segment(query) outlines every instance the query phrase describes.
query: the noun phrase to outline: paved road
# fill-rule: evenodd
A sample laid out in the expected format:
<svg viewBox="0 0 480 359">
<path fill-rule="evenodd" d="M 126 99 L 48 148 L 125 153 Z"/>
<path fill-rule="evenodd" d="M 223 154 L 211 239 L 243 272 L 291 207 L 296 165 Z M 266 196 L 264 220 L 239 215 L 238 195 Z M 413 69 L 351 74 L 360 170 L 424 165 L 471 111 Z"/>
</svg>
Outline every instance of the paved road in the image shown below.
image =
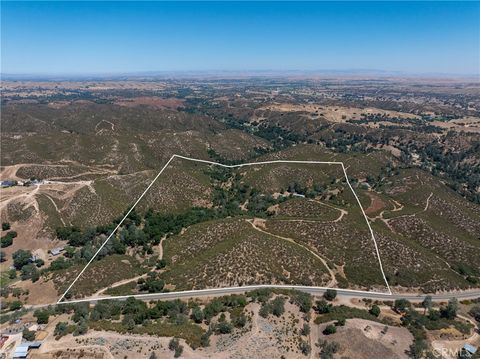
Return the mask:
<svg viewBox="0 0 480 359">
<path fill-rule="evenodd" d="M 274 285 L 254 285 L 252 286 L 234 287 L 174 292 L 133 295 L 133 297 L 142 300 L 167 300 L 184 298 L 207 297 L 220 296 L 234 294 L 240 294 L 257 289 L 266 288 L 293 289 L 319 296 L 323 294 L 326 290 L 331 288 L 300 286 Z M 413 301 L 422 301 L 426 294 L 393 294 L 352 290 L 346 289 L 336 289 L 338 297 L 374 299 L 377 300 L 393 300 L 403 298 Z M 453 292 L 431 295 L 434 301 L 445 301 L 454 297 L 460 300 L 480 298 L 480 290 L 469 291 Z M 131 296 L 117 296 L 113 297 L 93 297 L 84 299 L 68 301 L 63 302 L 68 303 L 89 302 L 94 303 L 100 300 L 112 299 L 123 300 Z"/>
</svg>

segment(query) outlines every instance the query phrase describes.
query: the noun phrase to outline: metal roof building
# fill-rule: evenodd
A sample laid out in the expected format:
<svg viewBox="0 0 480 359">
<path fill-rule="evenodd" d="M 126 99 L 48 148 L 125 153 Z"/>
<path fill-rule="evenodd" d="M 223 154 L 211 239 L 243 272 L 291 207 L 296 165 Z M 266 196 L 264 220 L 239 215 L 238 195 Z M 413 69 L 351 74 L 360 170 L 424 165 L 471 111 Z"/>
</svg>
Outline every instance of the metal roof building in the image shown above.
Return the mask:
<svg viewBox="0 0 480 359">
<path fill-rule="evenodd" d="M 28 354 L 29 349 L 32 348 L 38 348 L 41 346 L 41 342 L 35 341 L 37 342 L 26 342 L 22 343 L 16 347 L 13 356 L 14 359 L 17 358 L 26 358 Z"/>
<path fill-rule="evenodd" d="M 28 354 L 29 346 L 28 346 L 23 343 L 15 348 L 15 351 L 13 355 L 13 358 L 26 358 Z"/>
<path fill-rule="evenodd" d="M 476 353 L 478 349 L 472 345 L 471 345 L 467 343 L 465 345 L 464 343 L 463 349 L 473 355 L 474 354 Z"/>
<path fill-rule="evenodd" d="M 63 247 L 57 247 L 51 250 L 50 251 L 51 255 L 56 256 L 60 254 L 64 249 Z"/>
</svg>

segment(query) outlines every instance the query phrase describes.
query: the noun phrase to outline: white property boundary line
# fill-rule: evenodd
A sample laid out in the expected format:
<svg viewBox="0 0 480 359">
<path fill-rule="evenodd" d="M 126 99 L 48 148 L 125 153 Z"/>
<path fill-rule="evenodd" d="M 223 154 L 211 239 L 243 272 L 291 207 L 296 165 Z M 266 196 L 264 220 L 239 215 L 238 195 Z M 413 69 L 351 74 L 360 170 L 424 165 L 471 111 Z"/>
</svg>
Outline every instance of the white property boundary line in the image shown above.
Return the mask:
<svg viewBox="0 0 480 359">
<path fill-rule="evenodd" d="M 384 281 L 388 290 L 388 294 L 393 295 L 385 275 L 376 240 L 374 234 L 364 210 L 358 197 L 351 185 L 343 162 L 321 161 L 291 160 L 277 160 L 257 162 L 253 162 L 233 165 L 227 165 L 211 161 L 193 158 L 174 154 L 170 158 L 160 171 L 133 205 L 99 248 L 90 260 L 62 295 L 57 302 L 58 305 L 63 300 L 65 296 L 88 267 L 93 261 L 109 240 L 140 201 L 172 161 L 173 159 L 178 158 L 190 161 L 204 163 L 218 166 L 226 168 L 236 168 L 248 166 L 281 163 L 306 164 L 318 164 L 341 165 L 347 183 L 355 197 L 365 219 L 373 240 L 376 253 Z M 116 297 L 121 299 L 121 296 Z"/>
</svg>

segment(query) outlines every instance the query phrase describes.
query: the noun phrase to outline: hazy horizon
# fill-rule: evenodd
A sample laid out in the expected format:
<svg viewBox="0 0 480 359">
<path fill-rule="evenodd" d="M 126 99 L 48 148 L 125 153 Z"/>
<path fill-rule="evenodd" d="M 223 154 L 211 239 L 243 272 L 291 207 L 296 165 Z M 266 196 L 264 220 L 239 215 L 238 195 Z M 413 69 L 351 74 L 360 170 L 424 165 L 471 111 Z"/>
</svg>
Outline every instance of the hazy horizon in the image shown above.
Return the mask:
<svg viewBox="0 0 480 359">
<path fill-rule="evenodd" d="M 130 80 L 153 79 L 206 79 L 210 78 L 214 79 L 255 78 L 288 78 L 311 79 L 322 77 L 326 79 L 331 78 L 362 78 L 367 79 L 396 78 L 427 79 L 443 79 L 480 81 L 479 74 L 445 73 L 418 73 L 398 71 L 387 71 L 371 69 L 330 69 L 308 70 L 293 69 L 289 70 L 272 70 L 253 69 L 249 70 L 195 70 L 159 71 L 157 70 L 145 71 L 90 73 L 4 73 L 0 72 L 0 78 L 4 81 L 64 81 L 87 80 L 119 80 L 126 79 Z"/>
</svg>

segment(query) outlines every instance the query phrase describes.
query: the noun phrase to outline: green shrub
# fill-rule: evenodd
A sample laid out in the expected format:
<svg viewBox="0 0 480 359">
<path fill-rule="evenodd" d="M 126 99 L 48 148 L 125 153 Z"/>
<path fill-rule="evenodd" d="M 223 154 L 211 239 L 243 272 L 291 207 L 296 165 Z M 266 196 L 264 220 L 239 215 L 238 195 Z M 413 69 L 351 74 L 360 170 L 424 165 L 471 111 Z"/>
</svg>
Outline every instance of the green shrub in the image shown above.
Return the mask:
<svg viewBox="0 0 480 359">
<path fill-rule="evenodd" d="M 396 299 L 394 302 L 393 307 L 392 309 L 399 313 L 405 312 L 407 309 L 411 307 L 411 303 L 407 300 L 402 298 L 403 299 Z"/>
<path fill-rule="evenodd" d="M 243 328 L 246 324 L 247 320 L 246 316 L 243 313 L 238 316 L 233 318 L 232 319 L 232 323 L 235 327 L 239 328 Z"/>
<path fill-rule="evenodd" d="M 336 333 L 336 329 L 337 330 L 335 325 L 327 325 L 325 329 L 324 329 L 322 333 L 325 335 L 330 335 Z"/>
<path fill-rule="evenodd" d="M 380 315 L 381 311 L 379 306 L 375 305 L 374 305 L 370 308 L 369 313 L 375 316 L 376 317 L 378 317 Z"/>
<path fill-rule="evenodd" d="M 336 298 L 337 294 L 337 291 L 333 289 L 327 289 L 323 296 L 326 300 L 331 301 L 332 301 Z"/>
<path fill-rule="evenodd" d="M 15 279 L 17 276 L 16 270 L 14 269 L 9 269 L 8 274 L 9 279 Z"/>
<path fill-rule="evenodd" d="M 54 330 L 54 337 L 55 335 L 56 339 L 59 339 L 64 336 L 68 334 L 69 328 L 68 323 L 66 322 L 58 322 Z"/>
<path fill-rule="evenodd" d="M 451 298 L 448 302 L 447 306 L 443 307 L 440 311 L 441 316 L 444 318 L 449 319 L 453 319 L 456 317 L 458 308 L 458 300 L 455 298 Z"/>
<path fill-rule="evenodd" d="M 229 322 L 224 321 L 219 323 L 218 323 L 216 327 L 216 331 L 221 334 L 227 334 L 231 333 L 233 329 L 233 325 Z"/>
<path fill-rule="evenodd" d="M 180 357 L 183 351 L 183 346 L 181 346 L 178 338 L 172 338 L 169 343 L 169 349 L 172 351 L 174 351 L 174 357 L 176 358 Z"/>
<path fill-rule="evenodd" d="M 9 306 L 9 310 L 12 311 L 14 311 L 22 308 L 23 306 L 22 302 L 17 300 L 12 302 L 11 302 Z"/>
<path fill-rule="evenodd" d="M 35 339 L 35 332 L 33 331 L 27 330 L 29 329 L 24 329 L 22 333 L 22 337 L 27 341 L 34 341 Z"/>
<path fill-rule="evenodd" d="M 48 324 L 50 314 L 48 310 L 36 310 L 33 315 L 37 318 L 37 323 L 40 324 Z"/>
<path fill-rule="evenodd" d="M 20 270 L 23 266 L 27 265 L 31 262 L 32 254 L 30 251 L 20 249 L 12 254 L 13 262 L 13 266 L 18 270 Z"/>
<path fill-rule="evenodd" d="M 166 267 L 167 263 L 165 259 L 161 259 L 157 262 L 156 267 L 158 269 L 162 269 Z"/>
<path fill-rule="evenodd" d="M 295 291 L 291 291 L 290 296 L 292 303 L 296 304 L 299 308 L 301 312 L 306 313 L 308 313 L 312 307 L 312 296 L 308 293 L 298 291 L 294 290 Z"/>
<path fill-rule="evenodd" d="M 480 306 L 475 306 L 470 309 L 469 314 L 473 316 L 477 322 L 480 322 Z"/>
<path fill-rule="evenodd" d="M 310 333 L 310 325 L 308 323 L 304 323 L 301 331 L 301 335 L 306 336 L 308 336 Z"/>
<path fill-rule="evenodd" d="M 320 359 L 334 359 L 334 354 L 338 352 L 340 348 L 340 345 L 336 342 L 330 342 L 326 340 L 323 340 L 319 338 L 318 343 L 319 344 L 317 344 L 320 349 Z"/>
<path fill-rule="evenodd" d="M 258 289 L 248 292 L 247 294 L 252 300 L 253 302 L 257 302 L 264 303 L 268 301 L 271 296 L 273 292 L 272 289 L 266 288 L 260 288 L 262 289 Z"/>
<path fill-rule="evenodd" d="M 1 237 L 0 240 L 0 247 L 3 248 L 10 246 L 13 242 L 13 239 L 17 237 L 17 232 L 13 231 L 9 231 L 6 235 Z"/>
<path fill-rule="evenodd" d="M 8 236 L 3 236 L 5 237 L 1 237 L 0 242 L 0 248 L 4 248 L 8 247 L 13 244 L 13 238 Z"/>
<path fill-rule="evenodd" d="M 299 348 L 302 354 L 306 356 L 308 356 L 311 352 L 311 348 L 310 344 L 305 341 L 302 340 L 299 345 Z"/>
<path fill-rule="evenodd" d="M 267 318 L 270 313 L 270 304 L 268 303 L 263 303 L 259 311 L 259 315 L 264 318 Z"/>
<path fill-rule="evenodd" d="M 277 297 L 272 301 L 270 306 L 271 310 L 271 313 L 277 317 L 279 317 L 283 314 L 285 310 L 284 306 L 285 302 L 285 298 L 278 296 L 280 297 Z"/>
<path fill-rule="evenodd" d="M 332 308 L 333 308 L 332 304 L 328 303 L 324 300 L 323 299 L 318 301 L 317 300 L 315 309 L 319 314 L 323 314 L 331 312 Z"/>
<path fill-rule="evenodd" d="M 210 334 L 208 331 L 201 336 L 201 346 L 204 347 L 204 348 L 209 346 L 210 344 Z"/>
<path fill-rule="evenodd" d="M 86 321 L 85 320 L 81 320 L 77 325 L 75 328 L 74 332 L 73 330 L 73 335 L 76 336 L 82 335 L 87 333 L 88 329 L 88 325 Z"/>
<path fill-rule="evenodd" d="M 201 308 L 197 306 L 192 309 L 192 314 L 191 316 L 195 323 L 199 323 L 203 322 L 204 318 L 204 316 L 203 312 Z"/>
</svg>

